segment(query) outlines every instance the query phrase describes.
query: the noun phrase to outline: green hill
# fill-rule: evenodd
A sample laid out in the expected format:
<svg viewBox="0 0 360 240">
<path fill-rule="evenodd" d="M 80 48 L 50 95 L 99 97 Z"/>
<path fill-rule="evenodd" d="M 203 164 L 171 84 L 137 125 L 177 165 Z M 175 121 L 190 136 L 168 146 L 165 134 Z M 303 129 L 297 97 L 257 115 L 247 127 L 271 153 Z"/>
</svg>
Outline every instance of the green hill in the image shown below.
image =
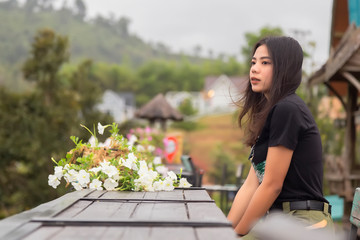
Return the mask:
<svg viewBox="0 0 360 240">
<path fill-rule="evenodd" d="M 29 54 L 32 41 L 38 30 L 46 28 L 50 28 L 59 34 L 69 37 L 70 47 L 71 61 L 76 63 L 84 59 L 92 59 L 97 62 L 103 62 L 117 64 L 125 64 L 133 68 L 138 67 L 151 60 L 162 59 L 180 61 L 184 56 L 170 52 L 169 48 L 161 43 L 152 44 L 144 42 L 143 40 L 134 34 L 129 33 L 128 29 L 130 20 L 123 17 L 118 18 L 97 16 L 95 19 L 85 20 L 86 12 L 86 7 L 82 0 L 75 0 L 76 4 L 72 8 L 65 6 L 56 9 L 52 7 L 55 0 L 28 0 L 21 4 L 16 0 L 10 0 L 6 1 L 0 1 L 0 20 L 1 24 L 0 33 L 0 83 L 14 89 L 19 88 L 18 83 L 21 78 L 20 70 L 23 63 Z M 196 57 L 186 56 L 191 62 L 201 62 L 202 60 Z"/>
</svg>

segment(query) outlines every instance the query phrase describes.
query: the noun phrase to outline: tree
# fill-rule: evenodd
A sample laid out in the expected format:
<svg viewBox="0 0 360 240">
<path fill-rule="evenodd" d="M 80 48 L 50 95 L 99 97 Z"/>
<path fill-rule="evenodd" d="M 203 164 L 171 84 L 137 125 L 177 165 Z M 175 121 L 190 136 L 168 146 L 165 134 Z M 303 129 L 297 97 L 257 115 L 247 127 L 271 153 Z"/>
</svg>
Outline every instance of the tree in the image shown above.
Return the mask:
<svg viewBox="0 0 360 240">
<path fill-rule="evenodd" d="M 180 105 L 179 108 L 178 108 L 181 113 L 187 116 L 191 116 L 197 113 L 197 110 L 193 108 L 192 102 L 190 98 L 185 99 Z"/>
<path fill-rule="evenodd" d="M 77 14 L 77 15 L 82 21 L 85 18 L 87 9 L 85 3 L 84 4 L 83 0 L 76 0 L 75 3 Z"/>
<path fill-rule="evenodd" d="M 127 37 L 129 36 L 129 32 L 128 28 L 129 30 L 130 19 L 129 19 L 125 17 L 121 17 L 117 22 L 117 24 L 116 24 L 119 35 L 123 37 Z"/>
<path fill-rule="evenodd" d="M 262 28 L 261 28 L 259 32 L 255 33 L 253 32 L 249 32 L 245 33 L 245 37 L 247 44 L 241 49 L 241 53 L 244 57 L 247 68 L 246 73 L 249 70 L 251 61 L 253 48 L 256 43 L 261 39 L 268 36 L 281 36 L 283 35 L 283 31 L 281 28 L 277 27 L 272 28 L 272 27 L 267 26 Z"/>
<path fill-rule="evenodd" d="M 44 29 L 43 30 L 39 30 L 32 45 L 31 56 L 25 63 L 23 66 L 23 73 L 26 80 L 35 82 L 40 92 L 44 97 L 44 104 L 50 106 L 56 96 L 56 89 L 59 83 L 58 72 L 63 63 L 69 60 L 68 39 L 64 36 L 56 35 L 51 29 Z"/>
<path fill-rule="evenodd" d="M 68 59 L 66 38 L 59 36 L 51 30 L 45 30 L 38 33 L 33 42 L 30 56 L 25 62 L 23 68 L 24 74 L 28 80 L 36 83 L 33 90 L 25 93 L 11 93 L 4 89 L 0 89 L 0 139 L 0 218 L 34 207 L 40 203 L 48 201 L 63 194 L 66 189 L 62 188 L 55 190 L 50 188 L 47 183 L 48 175 L 53 172 L 53 165 L 51 158 L 59 159 L 64 156 L 73 144 L 70 139 L 71 135 L 83 136 L 85 142 L 89 139 L 86 132 L 79 132 L 79 124 L 83 123 L 89 126 L 99 121 L 109 123 L 113 120 L 95 110 L 94 106 L 98 101 L 102 93 L 97 82 L 90 79 L 92 66 L 90 59 L 85 61 L 75 68 L 72 74 L 67 75 L 59 72 L 62 65 Z"/>
</svg>

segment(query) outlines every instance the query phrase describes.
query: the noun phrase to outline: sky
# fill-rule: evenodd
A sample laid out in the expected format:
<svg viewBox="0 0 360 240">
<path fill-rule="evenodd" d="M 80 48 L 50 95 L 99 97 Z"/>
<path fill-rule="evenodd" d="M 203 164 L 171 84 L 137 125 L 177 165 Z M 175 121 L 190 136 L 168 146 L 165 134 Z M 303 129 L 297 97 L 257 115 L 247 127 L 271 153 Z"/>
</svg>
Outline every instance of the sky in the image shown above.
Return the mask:
<svg viewBox="0 0 360 240">
<path fill-rule="evenodd" d="M 234 55 L 241 59 L 241 47 L 247 44 L 243 35 L 247 32 L 257 33 L 264 26 L 280 27 L 286 34 L 295 38 L 302 44 L 307 41 L 315 41 L 317 47 L 313 54 L 317 65 L 321 65 L 327 60 L 329 53 L 329 48 L 332 5 L 332 0 L 222 0 L 100 0 L 83 0 L 87 6 L 88 17 L 92 18 L 99 14 L 105 16 L 112 14 L 116 17 L 126 17 L 130 19 L 130 32 L 137 35 L 147 42 L 161 42 L 170 47 L 173 52 L 193 53 L 195 45 L 201 45 L 203 55 L 207 55 L 210 49 L 216 54 L 223 53 L 230 55 Z"/>
<path fill-rule="evenodd" d="M 99 15 L 106 17 L 113 16 L 117 18 L 124 17 L 130 19 L 130 32 L 138 36 L 145 41 L 155 43 L 160 42 L 166 45 L 175 53 L 181 52 L 193 54 L 195 46 L 202 46 L 202 56 L 208 56 L 209 50 L 213 52 L 215 56 L 222 53 L 235 56 L 242 61 L 241 48 L 246 45 L 245 32 L 258 33 L 262 27 L 280 27 L 286 35 L 296 38 L 304 47 L 306 42 L 316 41 L 316 48 L 313 53 L 315 64 L 319 67 L 327 60 L 329 53 L 331 18 L 333 0 L 83 0 L 87 7 L 88 18 L 93 18 Z M 76 0 L 52 0 L 57 6 L 61 6 L 64 1 L 69 5 L 73 5 Z M 26 0 L 17 0 L 21 3 Z"/>
</svg>

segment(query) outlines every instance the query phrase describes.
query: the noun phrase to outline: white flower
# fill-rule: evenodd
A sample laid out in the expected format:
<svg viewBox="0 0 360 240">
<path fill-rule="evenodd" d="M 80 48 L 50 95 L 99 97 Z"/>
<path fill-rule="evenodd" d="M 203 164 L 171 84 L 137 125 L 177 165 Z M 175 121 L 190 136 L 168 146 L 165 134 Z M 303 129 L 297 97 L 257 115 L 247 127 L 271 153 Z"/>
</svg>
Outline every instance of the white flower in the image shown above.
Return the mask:
<svg viewBox="0 0 360 240">
<path fill-rule="evenodd" d="M 181 178 L 180 180 L 179 187 L 186 188 L 188 188 L 192 186 L 193 185 L 189 183 L 186 178 Z"/>
<path fill-rule="evenodd" d="M 84 170 L 80 170 L 77 176 L 77 180 L 79 184 L 83 187 L 85 187 L 90 181 L 90 174 Z"/>
<path fill-rule="evenodd" d="M 102 126 L 100 122 L 98 122 L 98 127 L 97 125 L 99 134 L 103 135 L 105 128 L 105 126 Z"/>
<path fill-rule="evenodd" d="M 102 186 L 102 182 L 100 180 L 96 179 L 94 179 L 90 184 L 90 189 L 103 190 Z"/>
<path fill-rule="evenodd" d="M 149 145 L 147 150 L 150 152 L 153 152 L 155 149 L 155 147 L 151 145 Z"/>
<path fill-rule="evenodd" d="M 138 140 L 136 136 L 137 135 L 131 135 L 129 141 L 130 143 L 134 143 Z"/>
<path fill-rule="evenodd" d="M 75 189 L 76 190 L 78 191 L 83 189 L 82 185 L 80 183 L 76 182 L 73 182 L 71 183 Z"/>
<path fill-rule="evenodd" d="M 160 180 L 156 181 L 153 183 L 154 190 L 157 191 L 163 191 L 165 186 L 164 181 Z"/>
<path fill-rule="evenodd" d="M 128 149 L 131 150 L 135 142 L 138 140 L 136 136 L 135 135 L 131 135 L 129 139 L 128 144 L 129 145 Z"/>
<path fill-rule="evenodd" d="M 177 181 L 177 176 L 176 175 L 173 171 L 170 171 L 167 173 L 170 178 L 175 181 L 176 179 Z"/>
<path fill-rule="evenodd" d="M 100 166 L 103 168 L 110 166 L 110 162 L 105 160 L 104 158 L 103 162 L 100 163 Z"/>
<path fill-rule="evenodd" d="M 166 191 L 170 191 L 174 190 L 173 181 L 170 177 L 166 177 L 164 181 L 164 190 Z"/>
<path fill-rule="evenodd" d="M 137 145 L 137 151 L 140 152 L 145 152 L 146 151 L 144 147 L 141 145 Z"/>
<path fill-rule="evenodd" d="M 69 163 L 68 165 L 67 163 L 64 167 L 64 170 L 69 171 L 70 167 Z"/>
<path fill-rule="evenodd" d="M 154 191 L 153 182 L 153 180 L 150 175 L 144 175 L 138 179 L 135 179 L 134 182 L 136 187 L 138 188 L 142 187 L 145 191 Z"/>
<path fill-rule="evenodd" d="M 163 176 L 165 177 L 168 171 L 168 168 L 163 165 L 160 165 L 156 167 L 155 170 Z"/>
<path fill-rule="evenodd" d="M 138 174 L 141 176 L 147 174 L 149 170 L 148 171 L 148 167 L 146 161 L 142 160 L 138 162 L 141 164 L 140 165 L 140 169 L 138 170 Z"/>
<path fill-rule="evenodd" d="M 128 157 L 126 160 L 122 159 L 122 165 L 130 169 L 137 170 L 136 162 L 137 160 L 136 156 L 132 153 L 130 153 L 129 152 Z"/>
<path fill-rule="evenodd" d="M 60 183 L 59 179 L 54 175 L 49 175 L 48 178 L 48 184 L 52 187 L 56 189 L 57 187 Z"/>
<path fill-rule="evenodd" d="M 56 166 L 54 169 L 54 173 L 55 171 L 54 175 L 59 179 L 61 179 L 63 176 L 63 167 L 61 166 Z"/>
<path fill-rule="evenodd" d="M 156 165 L 162 164 L 161 157 L 157 157 L 159 156 L 155 157 L 153 160 L 153 163 Z"/>
<path fill-rule="evenodd" d="M 91 147 L 96 147 L 96 140 L 94 136 L 91 136 L 89 140 L 88 139 L 88 143 L 90 143 Z"/>
<path fill-rule="evenodd" d="M 118 182 L 111 178 L 107 178 L 104 183 L 104 186 L 106 190 L 111 191 L 116 189 L 114 188 L 118 186 Z"/>
<path fill-rule="evenodd" d="M 94 172 L 96 174 L 103 169 L 100 167 L 95 167 L 90 169 L 89 170 L 89 171 Z"/>
<path fill-rule="evenodd" d="M 116 174 L 112 176 L 113 177 L 110 177 L 116 181 L 120 180 L 120 178 L 121 178 L 119 174 Z"/>
<path fill-rule="evenodd" d="M 111 141 L 113 141 L 109 138 L 108 137 L 104 143 L 99 143 L 98 147 L 99 146 L 100 147 L 108 147 L 108 149 L 111 145 Z"/>
<path fill-rule="evenodd" d="M 115 166 L 111 165 L 110 166 L 106 166 L 102 168 L 104 169 L 102 171 L 110 177 L 111 177 L 119 173 L 118 169 Z"/>
<path fill-rule="evenodd" d="M 67 182 L 72 182 L 76 181 L 76 180 L 78 173 L 76 170 L 72 169 L 68 171 L 64 176 L 64 177 Z"/>
</svg>

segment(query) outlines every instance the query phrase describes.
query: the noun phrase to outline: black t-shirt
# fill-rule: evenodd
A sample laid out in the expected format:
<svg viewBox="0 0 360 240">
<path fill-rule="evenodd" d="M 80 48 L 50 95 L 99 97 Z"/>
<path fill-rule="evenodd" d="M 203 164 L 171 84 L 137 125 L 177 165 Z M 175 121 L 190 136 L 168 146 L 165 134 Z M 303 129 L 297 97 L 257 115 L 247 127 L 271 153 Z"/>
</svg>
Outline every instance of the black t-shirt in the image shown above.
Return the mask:
<svg viewBox="0 0 360 240">
<path fill-rule="evenodd" d="M 318 200 L 328 202 L 323 198 L 322 187 L 323 171 L 321 138 L 316 124 L 308 108 L 301 98 L 295 94 L 291 94 L 278 102 L 271 110 L 268 115 L 263 129 L 253 149 L 253 156 L 251 161 L 261 184 L 265 169 L 267 152 L 269 147 L 281 145 L 294 151 L 288 171 L 284 181 L 282 190 L 274 204 L 278 204 L 287 201 L 310 200 Z"/>
</svg>

